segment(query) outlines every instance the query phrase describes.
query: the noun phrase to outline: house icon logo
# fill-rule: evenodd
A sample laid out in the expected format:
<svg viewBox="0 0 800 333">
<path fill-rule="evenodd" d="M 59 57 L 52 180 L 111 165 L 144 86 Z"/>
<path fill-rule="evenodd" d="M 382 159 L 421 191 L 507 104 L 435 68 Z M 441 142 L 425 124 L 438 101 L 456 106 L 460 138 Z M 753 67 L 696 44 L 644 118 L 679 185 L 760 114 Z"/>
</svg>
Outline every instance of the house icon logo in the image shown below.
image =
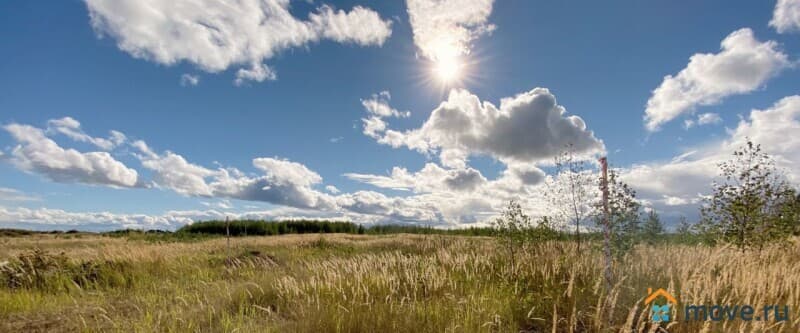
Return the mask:
<svg viewBox="0 0 800 333">
<path fill-rule="evenodd" d="M 645 301 L 645 306 L 652 304 L 650 308 L 651 320 L 655 323 L 666 322 L 670 321 L 670 309 L 672 305 L 677 305 L 677 300 L 669 293 L 665 289 L 660 288 L 653 292 L 652 288 L 647 288 L 648 295 Z M 662 305 L 655 304 L 654 301 L 659 298 L 664 298 L 667 303 Z"/>
</svg>

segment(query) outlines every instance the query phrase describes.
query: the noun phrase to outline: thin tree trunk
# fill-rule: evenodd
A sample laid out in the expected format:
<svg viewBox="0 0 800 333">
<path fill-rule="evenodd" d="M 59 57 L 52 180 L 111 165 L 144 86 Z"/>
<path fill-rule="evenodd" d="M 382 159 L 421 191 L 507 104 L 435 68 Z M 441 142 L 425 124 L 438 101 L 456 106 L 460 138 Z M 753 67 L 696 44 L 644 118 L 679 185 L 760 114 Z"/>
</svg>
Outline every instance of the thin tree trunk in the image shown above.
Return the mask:
<svg viewBox="0 0 800 333">
<path fill-rule="evenodd" d="M 604 234 L 604 272 L 606 288 L 606 297 L 610 297 L 613 283 L 613 279 L 611 267 L 612 263 L 610 244 L 610 231 L 611 227 L 610 224 L 609 207 L 608 202 L 609 196 L 607 172 L 607 161 L 606 157 L 602 157 L 600 160 L 602 171 L 601 187 L 602 195 L 603 216 Z M 609 315 L 608 319 L 610 324 L 612 319 Z"/>
</svg>

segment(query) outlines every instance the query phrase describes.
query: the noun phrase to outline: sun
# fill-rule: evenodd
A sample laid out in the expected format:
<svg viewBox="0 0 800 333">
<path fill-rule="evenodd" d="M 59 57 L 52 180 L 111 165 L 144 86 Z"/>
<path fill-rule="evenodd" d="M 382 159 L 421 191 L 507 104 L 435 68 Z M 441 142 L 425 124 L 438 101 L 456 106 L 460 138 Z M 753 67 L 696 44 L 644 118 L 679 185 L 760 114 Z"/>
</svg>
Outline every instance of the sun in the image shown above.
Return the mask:
<svg viewBox="0 0 800 333">
<path fill-rule="evenodd" d="M 433 72 L 437 79 L 443 83 L 449 83 L 457 81 L 461 78 L 463 70 L 463 65 L 457 57 L 448 57 L 450 58 L 439 59 L 433 63 Z"/>
<path fill-rule="evenodd" d="M 464 53 L 463 48 L 459 47 L 459 43 L 451 37 L 447 36 L 433 41 L 428 48 L 431 52 L 427 55 L 431 62 L 431 66 L 432 76 L 441 83 L 446 85 L 457 82 L 464 76 L 464 64 L 462 60 Z"/>
<path fill-rule="evenodd" d="M 481 63 L 482 59 L 478 56 L 451 39 L 441 39 L 430 43 L 427 47 L 421 48 L 422 53 L 417 55 L 416 59 L 420 61 L 417 73 L 420 81 L 426 85 L 426 88 L 436 91 L 443 95 L 452 89 L 465 87 L 467 85 L 471 85 L 480 84 Z"/>
</svg>

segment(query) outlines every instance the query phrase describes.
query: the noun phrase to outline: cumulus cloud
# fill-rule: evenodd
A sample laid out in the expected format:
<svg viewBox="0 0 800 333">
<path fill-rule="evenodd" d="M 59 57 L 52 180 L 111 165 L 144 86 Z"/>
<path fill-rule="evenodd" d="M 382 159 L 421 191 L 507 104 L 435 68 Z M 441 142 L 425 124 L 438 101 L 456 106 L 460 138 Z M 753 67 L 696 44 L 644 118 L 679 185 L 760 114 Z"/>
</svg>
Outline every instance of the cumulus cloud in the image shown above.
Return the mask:
<svg viewBox="0 0 800 333">
<path fill-rule="evenodd" d="M 236 175 L 237 169 L 232 173 L 227 170 L 221 169 L 221 174 L 215 177 L 211 184 L 215 195 L 245 200 L 262 201 L 299 208 L 310 208 L 322 210 L 330 210 L 335 208 L 329 196 L 316 190 L 312 187 L 321 183 L 322 179 L 317 173 L 310 170 L 302 164 L 281 159 L 273 158 L 255 158 L 253 162 L 254 167 L 262 171 L 264 175 L 256 177 L 250 177 L 242 175 Z"/>
<path fill-rule="evenodd" d="M 784 171 L 787 178 L 796 185 L 800 182 L 800 139 L 786 133 L 800 133 L 800 96 L 794 95 L 780 100 L 765 110 L 751 110 L 749 117 L 742 119 L 736 127 L 728 131 L 728 136 L 719 142 L 712 142 L 696 147 L 666 162 L 654 162 L 637 164 L 622 170 L 622 178 L 636 189 L 642 198 L 653 203 L 656 208 L 663 211 L 687 214 L 696 214 L 698 204 L 704 196 L 709 194 L 712 182 L 718 175 L 718 163 L 731 159 L 735 150 L 745 144 L 749 139 L 758 144 L 775 159 L 776 165 Z"/>
<path fill-rule="evenodd" d="M 382 45 L 387 38 L 391 35 L 391 22 L 382 20 L 376 11 L 359 6 L 354 7 L 351 11 L 335 10 L 329 6 L 324 5 L 319 8 L 318 13 L 313 13 L 309 15 L 310 20 L 315 31 L 319 33 L 321 37 L 341 43 L 351 43 L 359 45 Z"/>
<path fill-rule="evenodd" d="M 347 12 L 323 5 L 309 15 L 308 20 L 299 19 L 290 13 L 290 0 L 245 0 L 233 2 L 222 2 L 210 0 L 176 0 L 170 1 L 148 0 L 86 0 L 92 26 L 99 35 L 114 38 L 119 48 L 132 56 L 165 65 L 172 65 L 184 61 L 195 65 L 203 71 L 214 73 L 239 66 L 236 81 L 240 85 L 246 80 L 262 81 L 275 78 L 275 72 L 263 62 L 288 49 L 306 46 L 322 39 L 365 46 L 372 45 L 382 45 L 391 34 L 391 21 L 381 19 L 378 13 L 358 5 Z"/>
<path fill-rule="evenodd" d="M 188 162 L 181 156 L 168 151 L 162 155 L 143 159 L 142 166 L 153 171 L 154 182 L 156 186 L 169 189 L 183 195 L 192 196 L 212 196 L 213 192 L 211 188 L 206 182 L 206 178 L 217 174 L 215 170 L 210 170 Z"/>
<path fill-rule="evenodd" d="M 407 0 L 408 13 L 412 29 L 414 42 L 423 56 L 433 61 L 458 57 L 470 53 L 471 44 L 474 39 L 495 29 L 494 25 L 487 22 L 491 13 L 494 0 Z"/>
<path fill-rule="evenodd" d="M 259 176 L 249 176 L 235 168 L 224 168 L 210 169 L 189 162 L 182 156 L 169 151 L 160 154 L 156 153 L 143 141 L 137 141 L 131 144 L 141 152 L 135 155 L 141 160 L 143 166 L 153 172 L 153 182 L 156 187 L 167 189 L 186 196 L 231 198 L 254 201 L 260 201 L 301 208 L 333 209 L 331 200 L 327 195 L 312 188 L 323 180 L 321 176 L 299 163 L 277 158 L 255 158 L 252 162 L 254 167 L 263 173 Z"/>
<path fill-rule="evenodd" d="M 74 149 L 64 149 L 51 139 L 47 137 L 44 130 L 28 125 L 10 124 L 3 127 L 17 143 L 7 159 L 20 170 L 38 174 L 57 182 L 71 182 L 118 187 L 133 187 L 138 185 L 138 174 L 136 170 L 129 168 L 106 152 L 80 152 Z M 70 133 L 78 140 L 93 140 L 87 136 L 85 138 L 79 130 L 79 124 L 70 118 L 64 118 L 52 124 L 57 127 L 66 129 L 65 133 Z"/>
<path fill-rule="evenodd" d="M 773 17 L 769 23 L 771 27 L 775 28 L 777 32 L 781 33 L 800 32 L 800 0 L 778 0 L 774 10 Z"/>
<path fill-rule="evenodd" d="M 366 216 L 375 216 L 380 217 L 378 221 L 408 222 L 417 223 L 439 223 L 443 221 L 437 208 L 434 204 L 432 200 L 425 200 L 418 197 L 405 198 L 403 197 L 389 197 L 381 193 L 372 191 L 358 191 L 354 193 L 343 194 L 336 197 L 336 202 L 338 206 L 345 210 Z"/>
<path fill-rule="evenodd" d="M 520 95 L 502 99 L 499 107 L 483 101 L 466 90 L 452 90 L 447 101 L 440 104 L 420 128 L 402 132 L 388 129 L 382 120 L 371 122 L 365 121 L 365 133 L 376 138 L 378 142 L 396 147 L 405 146 L 423 153 L 438 153 L 442 164 L 449 167 L 462 168 L 466 165 L 466 158 L 471 155 L 486 155 L 506 163 L 535 163 L 549 160 L 570 143 L 578 154 L 589 155 L 604 151 L 604 145 L 587 127 L 580 117 L 566 114 L 566 109 L 556 103 L 555 97 L 546 88 L 536 88 Z"/>
<path fill-rule="evenodd" d="M 761 87 L 770 79 L 791 65 L 787 55 L 780 50 L 779 45 L 773 41 L 762 42 L 754 38 L 753 31 L 748 28 L 743 28 L 728 35 L 721 43 L 721 52 L 714 54 L 696 54 L 691 57 L 688 65 L 675 76 L 667 75 L 659 87 L 655 89 L 647 103 L 644 119 L 646 127 L 649 131 L 656 131 L 664 124 L 687 112 L 693 112 L 697 106 L 711 105 L 719 103 L 725 98 L 732 95 L 749 93 Z"/>
<path fill-rule="evenodd" d="M 428 163 L 419 171 L 411 172 L 404 168 L 395 167 L 389 175 L 345 174 L 350 179 L 372 185 L 379 188 L 406 191 L 412 195 L 391 196 L 371 191 L 363 191 L 336 196 L 337 203 L 344 209 L 368 216 L 379 216 L 382 221 L 390 221 L 411 222 L 421 224 L 435 224 L 441 226 L 452 226 L 479 223 L 486 224 L 500 212 L 511 199 L 520 201 L 528 213 L 534 216 L 540 216 L 549 212 L 541 195 L 544 190 L 542 180 L 545 176 L 543 172 L 534 167 L 507 168 L 497 179 L 488 180 L 477 169 L 447 169 L 433 163 Z"/>
<path fill-rule="evenodd" d="M 520 201 L 529 213 L 538 216 L 548 213 L 548 208 L 542 197 L 545 174 L 537 165 L 551 163 L 551 159 L 570 143 L 582 159 L 605 150 L 603 143 L 590 132 L 581 118 L 566 114 L 566 110 L 557 104 L 554 96 L 547 89 L 538 88 L 513 97 L 502 99 L 498 107 L 464 90 L 453 90 L 447 99 L 435 109 L 421 127 L 404 131 L 389 129 L 384 117 L 398 117 L 399 112 L 388 104 L 388 93 L 377 95 L 363 103 L 369 117 L 363 118 L 364 133 L 381 143 L 396 147 L 407 147 L 425 154 L 438 154 L 441 165 L 430 162 L 414 173 L 403 167 L 395 167 L 386 175 L 347 173 L 344 177 L 383 189 L 397 190 L 412 193 L 408 196 L 392 197 L 372 192 L 339 196 L 357 201 L 353 205 L 336 198 L 341 207 L 404 221 L 412 217 L 425 219 L 426 223 L 453 224 L 486 222 L 494 216 L 512 199 Z M 488 156 L 505 164 L 506 168 L 496 179 L 488 179 L 478 170 L 468 166 L 468 158 L 474 155 Z M 416 212 L 403 217 L 398 213 L 405 209 Z M 387 103 L 376 103 L 383 96 Z"/>
</svg>

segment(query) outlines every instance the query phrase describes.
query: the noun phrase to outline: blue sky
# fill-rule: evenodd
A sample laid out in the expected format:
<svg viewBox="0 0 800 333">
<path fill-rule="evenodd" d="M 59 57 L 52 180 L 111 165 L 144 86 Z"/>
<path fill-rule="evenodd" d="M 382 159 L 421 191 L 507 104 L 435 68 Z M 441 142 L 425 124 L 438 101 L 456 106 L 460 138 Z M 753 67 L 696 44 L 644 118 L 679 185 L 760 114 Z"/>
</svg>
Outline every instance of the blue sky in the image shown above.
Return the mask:
<svg viewBox="0 0 800 333">
<path fill-rule="evenodd" d="M 0 145 L 0 225 L 42 228 L 173 228 L 189 221 L 224 216 L 345 218 L 364 223 L 427 223 L 454 226 L 485 222 L 511 198 L 521 199 L 533 215 L 549 214 L 541 196 L 544 174 L 551 172 L 552 146 L 575 142 L 588 161 L 605 154 L 647 205 L 668 217 L 693 216 L 715 173 L 712 167 L 746 137 L 755 138 L 774 154 L 790 180 L 797 181 L 800 144 L 788 139 L 799 127 L 800 102 L 790 97 L 798 94 L 799 1 L 599 2 L 572 4 L 561 1 L 422 0 L 400 1 L 321 1 L 247 0 L 220 10 L 202 0 L 150 1 L 5 1 L 0 4 L 0 33 L 4 46 L 0 56 Z M 448 82 L 431 70 L 450 61 L 461 70 Z M 365 100 L 398 112 L 393 115 L 368 111 Z M 366 121 L 373 119 L 386 127 L 368 134 Z M 473 121 L 471 129 L 461 128 L 455 114 Z M 112 143 L 111 130 L 124 134 L 125 139 Z M 554 98 L 566 113 L 544 103 Z M 559 118 L 558 127 L 542 119 Z M 468 157 L 448 159 L 443 152 Z M 720 49 L 725 39 L 731 52 Z"/>
</svg>

